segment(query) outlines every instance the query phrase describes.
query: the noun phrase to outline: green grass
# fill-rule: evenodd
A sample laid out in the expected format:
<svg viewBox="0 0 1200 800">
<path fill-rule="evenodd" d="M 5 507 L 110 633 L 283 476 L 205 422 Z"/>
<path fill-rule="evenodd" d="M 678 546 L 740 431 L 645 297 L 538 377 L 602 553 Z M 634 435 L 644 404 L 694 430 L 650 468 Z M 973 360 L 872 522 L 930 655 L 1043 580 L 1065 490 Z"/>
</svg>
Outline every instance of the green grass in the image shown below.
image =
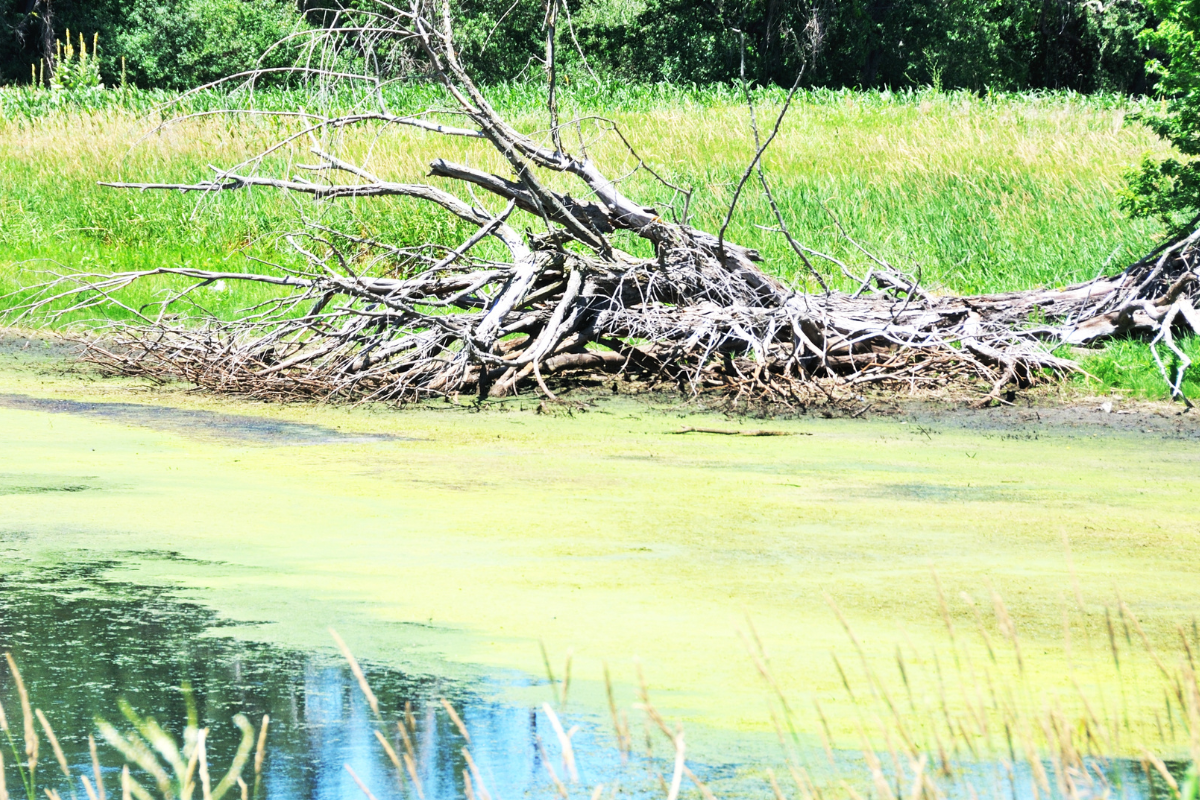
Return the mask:
<svg viewBox="0 0 1200 800">
<path fill-rule="evenodd" d="M 1139 341 L 1117 340 L 1108 343 L 1101 349 L 1079 358 L 1080 364 L 1087 374 L 1076 377 L 1076 383 L 1090 390 L 1106 393 L 1114 392 L 1142 399 L 1166 399 L 1170 394 L 1148 344 Z M 1188 398 L 1200 398 L 1200 337 L 1192 336 L 1178 340 L 1179 347 L 1193 362 L 1185 374 L 1181 389 Z M 1164 366 L 1173 380 L 1177 378 L 1180 361 L 1165 345 L 1159 345 L 1157 349 Z"/>
<path fill-rule="evenodd" d="M 796 238 L 862 269 L 865 258 L 839 238 L 828 208 L 860 242 L 897 266 L 919 273 L 926 286 L 946 292 L 986 292 L 1066 284 L 1118 269 L 1154 245 L 1161 231 L 1155 222 L 1130 220 L 1118 210 L 1117 195 L 1125 169 L 1166 146 L 1144 128 L 1124 122 L 1139 103 L 1124 97 L 1059 93 L 980 96 L 929 91 L 903 93 L 832 91 L 803 92 L 766 159 L 777 197 Z M 0 295 L 30 285 L 38 268 L 58 264 L 106 271 L 179 264 L 210 268 L 243 267 L 243 253 L 278 262 L 294 258 L 272 233 L 296 228 L 298 215 L 322 215 L 323 221 L 356 231 L 373 231 L 392 242 L 459 241 L 470 232 L 440 212 L 404 200 L 356 201 L 321 207 L 268 190 L 203 199 L 163 193 L 140 194 L 100 188 L 98 180 L 195 181 L 207 176 L 207 164 L 234 164 L 293 127 L 292 123 L 204 118 L 145 137 L 167 95 L 134 91 L 93 93 L 76 102 L 27 89 L 0 90 Z M 747 111 L 736 88 L 581 84 L 564 91 L 563 116 L 605 116 L 617 122 L 648 164 L 675 183 L 695 187 L 691 222 L 710 231 L 719 228 L 735 184 L 753 152 Z M 366 154 L 377 173 L 396 180 L 424 180 L 428 163 L 438 155 L 503 171 L 496 155 L 479 142 L 441 139 L 405 129 L 371 129 L 348 136 L 343 146 L 351 153 Z M 775 225 L 761 192 L 750 183 L 730 227 L 730 239 L 763 251 L 767 269 L 808 289 L 815 286 L 779 235 L 756 226 Z M 539 131 L 546 125 L 539 86 L 509 84 L 489 90 L 496 106 L 524 130 Z M 603 124 L 592 121 L 580 126 L 590 154 L 614 176 L 633 170 L 636 163 Z M 197 300 L 221 315 L 266 296 L 264 290 L 239 286 L 200 294 Z M 673 193 L 637 170 L 622 184 L 627 193 L 669 215 Z M 392 90 L 396 110 L 411 111 L 439 102 L 436 88 L 417 86 Z M 306 104 L 299 92 L 274 90 L 255 95 L 258 107 L 293 108 Z M 207 110 L 243 101 L 207 92 L 186 99 L 181 110 Z M 769 124 L 784 95 L 777 89 L 755 91 L 761 123 Z M 266 165 L 278 175 L 309 159 L 306 142 Z M 168 283 L 164 281 L 129 291 L 132 304 L 151 302 Z M 579 187 L 556 176 L 552 185 L 579 193 Z M 348 108 L 363 100 L 343 94 L 334 101 Z M 625 236 L 620 244 L 641 253 L 642 243 Z M 1127 385 L 1114 366 L 1115 385 Z M 1149 380 L 1138 392 L 1154 393 Z"/>
</svg>

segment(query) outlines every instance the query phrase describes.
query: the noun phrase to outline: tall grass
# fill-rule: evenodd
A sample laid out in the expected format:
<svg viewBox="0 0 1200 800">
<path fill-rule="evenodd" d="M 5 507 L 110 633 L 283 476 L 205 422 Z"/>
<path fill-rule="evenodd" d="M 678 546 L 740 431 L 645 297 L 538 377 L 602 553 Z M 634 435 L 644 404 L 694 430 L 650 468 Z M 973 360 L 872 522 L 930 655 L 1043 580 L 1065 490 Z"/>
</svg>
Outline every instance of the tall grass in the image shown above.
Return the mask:
<svg viewBox="0 0 1200 800">
<path fill-rule="evenodd" d="M 1133 103 L 1116 97 L 1061 94 L 977 96 L 968 93 L 812 91 L 803 95 L 766 160 L 785 214 L 801 239 L 856 264 L 862 256 L 839 240 L 826 208 L 838 216 L 853 235 L 899 265 L 921 270 L 926 284 L 954 291 L 1007 290 L 1083 279 L 1128 261 L 1153 243 L 1156 225 L 1123 218 L 1114 199 L 1124 169 L 1161 145 L 1145 129 L 1123 123 Z M 160 95 L 135 92 L 136 102 L 120 103 L 118 91 L 109 109 L 6 117 L 0 124 L 0 242 L 7 264 L 32 257 L 105 262 L 116 268 L 183 259 L 206 265 L 293 222 L 293 202 L 272 193 L 229 195 L 203 201 L 161 194 L 137 195 L 99 188 L 95 181 L 117 178 L 178 181 L 205 178 L 206 165 L 236 162 L 285 128 L 286 124 L 205 119 L 138 141 L 153 119 L 139 115 Z M 700 227 L 718 228 L 737 180 L 752 153 L 748 114 L 734 87 L 581 86 L 564 94 L 564 115 L 607 115 L 619 124 L 648 163 L 677 184 L 696 187 L 691 216 Z M 388 176 L 418 178 L 438 154 L 486 157 L 485 149 L 395 129 L 364 131 L 357 144 L 372 147 L 371 165 Z M 730 233 L 736 240 L 763 251 L 770 271 L 801 280 L 797 262 L 777 235 L 756 226 L 772 219 L 760 193 L 752 190 L 743 200 Z M 436 209 L 411 210 L 398 201 L 342 203 L 365 224 L 382 224 L 388 236 L 410 240 L 451 231 Z M 529 131 L 545 125 L 538 88 L 514 84 L 491 90 L 499 108 Z M 594 157 L 616 176 L 636 166 L 615 137 L 594 121 L 580 127 Z M 640 170 L 626 180 L 626 191 L 666 210 L 673 195 Z M 423 107 L 435 99 L 427 87 L 415 87 L 394 100 L 400 110 Z M 259 107 L 297 107 L 304 103 L 297 95 L 267 92 L 254 98 Z M 229 102 L 209 92 L 189 99 L 184 110 L 203 110 Z M 762 114 L 772 114 L 782 97 L 778 91 L 761 90 L 754 96 Z M 303 161 L 305 144 L 287 156 Z"/>
</svg>

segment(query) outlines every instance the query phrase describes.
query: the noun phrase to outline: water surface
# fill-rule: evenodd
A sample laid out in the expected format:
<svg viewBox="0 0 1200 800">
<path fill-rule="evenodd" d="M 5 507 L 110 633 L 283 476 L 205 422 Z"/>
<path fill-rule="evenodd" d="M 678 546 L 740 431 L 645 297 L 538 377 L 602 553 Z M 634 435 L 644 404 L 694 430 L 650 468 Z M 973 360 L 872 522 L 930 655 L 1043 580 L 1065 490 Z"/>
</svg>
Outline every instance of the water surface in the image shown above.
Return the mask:
<svg viewBox="0 0 1200 800">
<path fill-rule="evenodd" d="M 91 580 L 162 592 L 208 615 L 176 637 L 148 633 L 186 656 L 180 663 L 271 678 L 273 689 L 248 690 L 246 710 L 288 717 L 291 704 L 341 720 L 362 712 L 330 645 L 327 627 L 335 625 L 364 661 L 390 676 L 393 710 L 406 698 L 426 709 L 436 692 L 455 693 L 521 759 L 490 762 L 511 798 L 544 774 L 533 756 L 529 711 L 551 698 L 539 641 L 559 678 L 571 652 L 570 709 L 586 737 L 606 730 L 605 663 L 614 677 L 617 706 L 636 716 L 639 665 L 663 714 L 685 725 L 694 761 L 715 771 L 778 762 L 781 751 L 770 721 L 770 695 L 746 650 L 751 629 L 764 642 L 780 686 L 793 699 L 802 748 L 821 752 L 812 700 L 820 701 L 833 736 L 854 746 L 863 712 L 846 694 L 830 651 L 859 663 L 830 604 L 835 602 L 862 646 L 862 658 L 902 692 L 895 653 L 903 649 L 917 707 L 935 695 L 945 666 L 958 663 L 964 685 L 968 663 L 947 654 L 947 614 L 980 665 L 987 656 L 975 622 L 981 605 L 990 637 L 1005 642 L 990 611 L 989 586 L 1005 598 L 1023 641 L 1030 706 L 1074 693 L 1072 681 L 1127 702 L 1130 731 L 1121 747 L 1153 741 L 1163 696 L 1151 663 L 1123 687 L 1111 673 L 1104 619 L 1118 589 L 1155 644 L 1176 647 L 1175 625 L 1200 613 L 1193 564 L 1200 563 L 1200 458 L 1195 425 L 1187 418 L 1049 413 L 1032 409 L 985 412 L 982 417 L 924 414 L 863 420 L 738 420 L 613 397 L 575 414 L 538 415 L 534 402 L 478 412 L 447 406 L 407 410 L 248 404 L 12 369 L 0 378 L 0 544 L 5 574 L 52 576 L 61 565 L 90 565 Z M 304 763 L 332 764 L 343 740 L 296 717 L 297 755 L 283 778 L 308 791 L 321 780 Z M 777 428 L 806 435 L 765 438 L 673 434 L 682 426 Z M 229 735 L 236 681 L 223 684 L 213 722 Z M 87 678 L 70 685 L 98 684 L 93 704 L 111 711 L 116 682 Z M 192 666 L 148 679 L 170 696 Z M 988 668 L 996 680 L 1018 680 L 1011 652 Z M 124 640 L 112 639 L 104 660 L 119 664 Z M 455 746 L 438 768 L 456 776 Z M 870 696 L 857 666 L 848 681 Z M 1063 618 L 1076 645 L 1068 658 Z M 262 667 L 262 652 L 287 654 Z M 933 571 L 948 606 L 941 611 Z M 955 690 L 951 712 L 967 701 Z"/>
</svg>

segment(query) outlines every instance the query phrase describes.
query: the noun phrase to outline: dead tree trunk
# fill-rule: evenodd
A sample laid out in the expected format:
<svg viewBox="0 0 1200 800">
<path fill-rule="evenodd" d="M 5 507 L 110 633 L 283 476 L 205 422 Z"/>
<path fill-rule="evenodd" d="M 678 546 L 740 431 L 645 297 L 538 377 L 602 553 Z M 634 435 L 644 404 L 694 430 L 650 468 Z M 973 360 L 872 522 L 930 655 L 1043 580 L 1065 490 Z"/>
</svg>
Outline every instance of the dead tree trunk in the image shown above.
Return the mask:
<svg viewBox="0 0 1200 800">
<path fill-rule="evenodd" d="M 400 196 L 420 199 L 477 227 L 465 242 L 400 247 L 315 226 L 287 238 L 308 263 L 301 272 L 222 273 L 173 267 L 113 275 L 73 274 L 54 277 L 27 311 L 55 313 L 118 301 L 114 293 L 136 280 L 165 273 L 191 280 L 186 288 L 163 301 L 156 317 L 130 308 L 142 321 L 90 338 L 89 357 L 121 373 L 185 379 L 208 389 L 271 398 L 304 396 L 414 399 L 472 393 L 481 397 L 509 395 L 528 385 L 553 398 L 550 383 L 615 374 L 674 385 L 690 393 L 714 391 L 787 403 L 839 387 L 944 385 L 948 381 L 984 381 L 986 398 L 1075 368 L 1051 352 L 1061 344 L 1083 345 L 1116 335 L 1141 334 L 1176 350 L 1171 331 L 1200 326 L 1196 309 L 1200 232 L 1165 246 L 1117 275 L 1062 289 L 969 297 L 937 296 L 877 258 L 869 274 L 858 276 L 829 258 L 857 288 L 849 292 L 797 293 L 758 267 L 759 253 L 706 231 L 672 221 L 627 196 L 585 153 L 571 153 L 563 144 L 552 90 L 550 144 L 540 144 L 498 114 L 458 61 L 445 0 L 417 0 L 402 10 L 382 3 L 358 14 L 354 25 L 319 36 L 354 36 L 356 48 L 395 41 L 417 47 L 466 124 L 450 125 L 446 114 L 393 115 L 379 91 L 375 111 L 342 115 L 307 115 L 309 126 L 291 139 L 369 124 L 405 125 L 436 135 L 485 139 L 511 168 L 505 176 L 438 158 L 429 173 L 500 199 L 506 206 L 500 213 L 432 185 L 395 182 L 316 146 L 309 179 L 264 176 L 247 167 L 220 170 L 212 180 L 181 184 L 106 183 L 124 189 L 219 193 L 268 186 L 331 202 L 344 198 Z M 236 319 L 173 324 L 164 315 L 169 305 L 218 280 L 253 281 L 277 286 L 281 299 Z M 629 231 L 652 245 L 654 258 L 636 258 L 613 245 L 615 231 Z M 515 208 L 541 219 L 545 232 L 522 234 L 508 222 Z M 489 236 L 502 244 L 509 258 L 497 261 L 476 257 L 472 249 Z M 547 188 L 545 175 L 570 175 L 581 187 L 580 198 Z M 793 239 L 776 208 L 777 220 L 798 256 L 822 280 L 808 258 L 820 256 Z M 306 65 L 295 72 L 326 80 L 336 74 Z M 774 207 L 768 182 L 757 158 L 742 183 L 756 170 Z"/>
</svg>

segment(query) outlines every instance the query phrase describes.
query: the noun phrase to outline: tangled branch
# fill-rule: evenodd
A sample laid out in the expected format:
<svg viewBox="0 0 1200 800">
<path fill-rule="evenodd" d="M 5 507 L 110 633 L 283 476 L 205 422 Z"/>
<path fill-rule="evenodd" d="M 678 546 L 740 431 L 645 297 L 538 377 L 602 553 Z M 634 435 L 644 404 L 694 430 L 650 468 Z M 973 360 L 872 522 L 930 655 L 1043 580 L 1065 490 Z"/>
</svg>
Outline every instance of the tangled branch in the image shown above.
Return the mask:
<svg viewBox="0 0 1200 800">
<path fill-rule="evenodd" d="M 125 190 L 223 193 L 264 186 L 329 202 L 350 198 L 408 197 L 431 204 L 476 228 L 463 242 L 400 247 L 314 225 L 286 238 L 304 262 L 298 269 L 257 273 L 168 268 L 113 274 L 53 274 L 16 313 L 56 316 L 120 302 L 119 291 L 153 275 L 171 275 L 187 284 L 162 301 L 156 315 L 122 305 L 137 322 L 107 325 L 88 338 L 88 358 L 122 374 L 184 379 L 208 389 L 276 399 L 303 396 L 412 400 L 457 395 L 506 396 L 532 385 L 553 398 L 548 382 L 619 376 L 707 392 L 792 404 L 817 391 L 875 385 L 934 387 L 953 381 L 985 381 L 988 399 L 1077 367 L 1052 353 L 1059 345 L 1084 345 L 1117 335 L 1142 335 L 1185 358 L 1172 337 L 1181 328 L 1200 332 L 1200 312 L 1196 312 L 1199 232 L 1170 243 L 1120 273 L 1062 289 L 961 297 L 936 295 L 879 258 L 865 276 L 795 240 L 775 202 L 760 159 L 783 122 L 786 105 L 764 141 L 754 124 L 756 154 L 738 189 L 757 173 L 780 232 L 825 290 L 814 294 L 794 291 L 758 267 L 759 253 L 725 239 L 728 221 L 716 235 L 686 224 L 691 192 L 667 185 L 686 197 L 683 217 L 670 221 L 625 195 L 585 153 L 568 151 L 559 132 L 578 121 L 560 124 L 553 92 L 547 104 L 553 119 L 547 146 L 518 131 L 492 107 L 457 59 L 446 0 L 415 0 L 403 9 L 381 2 L 366 11 L 346 11 L 354 23 L 326 33 L 318 64 L 330 63 L 337 47 L 377 53 L 386 43 L 417 49 L 454 104 L 453 114 L 468 126 L 443 124 L 438 113 L 403 115 L 390 112 L 381 90 L 371 95 L 380 108 L 351 114 L 302 112 L 303 128 L 250 160 L 197 183 L 106 183 Z M 508 176 L 438 158 L 429 175 L 462 185 L 472 200 L 429 184 L 393 182 L 315 142 L 348 128 L 378 123 L 413 127 L 428 135 L 483 138 L 508 165 Z M 179 320 L 168 309 L 217 281 L 251 281 L 273 286 L 279 295 L 233 319 Z M 258 173 L 267 155 L 305 136 L 312 138 L 316 164 L 300 166 L 307 176 L 277 177 Z M 858 286 L 852 293 L 831 290 L 811 260 L 831 262 Z M 616 231 L 627 231 L 651 245 L 654 257 L 636 257 L 613 245 Z M 516 208 L 541 220 L 545 232 L 519 232 L 509 221 Z M 546 175 L 568 176 L 582 188 L 582 199 L 548 187 Z M 500 242 L 508 257 L 494 261 L 477 255 L 481 241 Z M 343 73 L 307 64 L 297 69 L 326 82 Z M 474 189 L 504 202 L 503 212 L 488 211 Z M 546 66 L 553 87 L 553 31 Z M 1182 370 L 1168 382 L 1181 397 Z M 376 72 L 367 82 L 382 87 L 387 76 Z"/>
</svg>

